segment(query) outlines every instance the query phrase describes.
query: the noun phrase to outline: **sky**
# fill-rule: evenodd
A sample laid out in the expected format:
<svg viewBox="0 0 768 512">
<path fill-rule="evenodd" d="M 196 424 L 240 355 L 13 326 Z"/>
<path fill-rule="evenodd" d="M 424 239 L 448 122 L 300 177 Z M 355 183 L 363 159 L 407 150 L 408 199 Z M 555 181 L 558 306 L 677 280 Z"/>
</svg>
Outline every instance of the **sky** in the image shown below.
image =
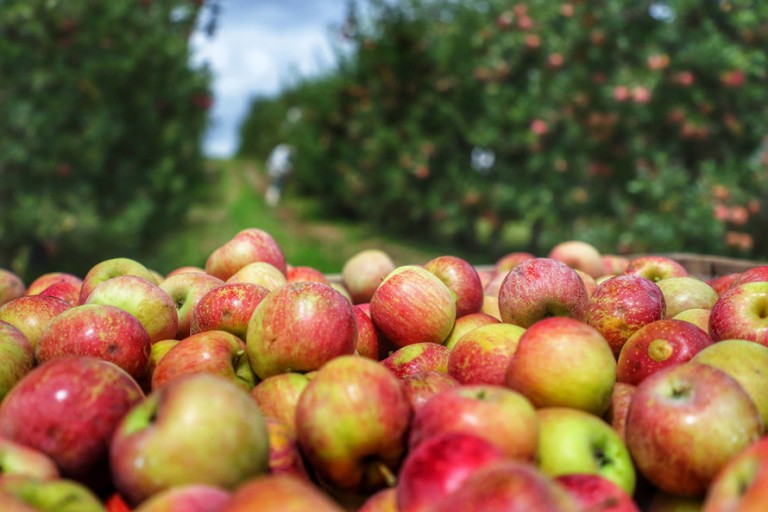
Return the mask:
<svg viewBox="0 0 768 512">
<path fill-rule="evenodd" d="M 216 31 L 212 38 L 200 32 L 192 36 L 193 60 L 196 64 L 207 63 L 213 74 L 214 103 L 212 109 L 210 127 L 205 139 L 205 151 L 208 156 L 231 157 L 237 148 L 238 129 L 253 96 L 274 95 L 295 76 L 311 76 L 334 65 L 334 57 L 330 28 L 341 24 L 346 12 L 347 0 L 222 0 Z"/>
</svg>

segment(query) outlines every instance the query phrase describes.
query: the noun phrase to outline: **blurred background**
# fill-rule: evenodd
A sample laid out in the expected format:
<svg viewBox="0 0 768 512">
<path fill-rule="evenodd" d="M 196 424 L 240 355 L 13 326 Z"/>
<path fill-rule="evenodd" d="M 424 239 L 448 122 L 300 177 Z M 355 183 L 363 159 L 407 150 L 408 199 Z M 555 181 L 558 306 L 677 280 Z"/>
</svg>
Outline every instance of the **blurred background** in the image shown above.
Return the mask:
<svg viewBox="0 0 768 512">
<path fill-rule="evenodd" d="M 764 260 L 768 251 L 768 3 L 757 0 L 600 1 L 418 0 L 111 0 L 4 0 L 0 5 L 0 265 L 29 279 L 43 272 L 66 271 L 82 275 L 100 260 L 119 256 L 135 258 L 162 273 L 184 265 L 203 265 L 209 252 L 245 227 L 259 227 L 274 234 L 291 263 L 336 273 L 345 259 L 361 247 L 383 246 L 404 263 L 451 252 L 483 265 L 517 249 L 542 254 L 562 239 L 585 239 L 605 253 L 688 252 Z M 291 148 L 291 171 L 282 181 L 279 202 L 265 203 L 265 192 L 274 181 L 265 162 L 279 143 Z"/>
</svg>

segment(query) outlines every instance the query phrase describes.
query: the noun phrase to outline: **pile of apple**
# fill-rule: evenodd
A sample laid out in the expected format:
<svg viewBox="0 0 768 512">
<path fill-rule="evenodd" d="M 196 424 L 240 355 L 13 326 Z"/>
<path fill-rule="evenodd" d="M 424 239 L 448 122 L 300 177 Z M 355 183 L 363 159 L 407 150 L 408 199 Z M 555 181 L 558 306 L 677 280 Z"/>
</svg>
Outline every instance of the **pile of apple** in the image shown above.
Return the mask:
<svg viewBox="0 0 768 512">
<path fill-rule="evenodd" d="M 210 254 L 203 268 L 189 266 L 161 275 L 131 258 L 113 258 L 96 263 L 83 277 L 54 271 L 26 284 L 8 270 L 0 270 L 0 511 L 261 511 L 393 511 L 404 512 L 768 510 L 768 443 L 764 436 L 768 413 L 768 265 L 710 279 L 691 275 L 676 261 L 660 254 L 630 257 L 602 254 L 585 242 L 565 240 L 544 257 L 517 251 L 484 268 L 449 254 L 421 264 L 398 265 L 382 250 L 363 250 L 350 258 L 336 277 L 287 262 L 279 245 L 267 232 L 254 228 L 241 231 Z"/>
</svg>

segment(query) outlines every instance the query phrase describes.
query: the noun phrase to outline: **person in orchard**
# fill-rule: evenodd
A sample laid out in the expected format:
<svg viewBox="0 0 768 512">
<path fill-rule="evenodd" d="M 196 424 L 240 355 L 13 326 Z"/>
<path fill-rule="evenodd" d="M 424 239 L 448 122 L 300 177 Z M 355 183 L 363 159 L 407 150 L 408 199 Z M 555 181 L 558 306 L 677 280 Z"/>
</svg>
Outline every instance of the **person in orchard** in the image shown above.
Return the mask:
<svg viewBox="0 0 768 512">
<path fill-rule="evenodd" d="M 292 162 L 293 152 L 293 148 L 287 144 L 281 143 L 276 146 L 270 153 L 266 163 L 267 175 L 269 179 L 269 183 L 265 193 L 265 199 L 268 205 L 274 207 L 279 203 L 284 185 L 293 168 Z"/>
</svg>

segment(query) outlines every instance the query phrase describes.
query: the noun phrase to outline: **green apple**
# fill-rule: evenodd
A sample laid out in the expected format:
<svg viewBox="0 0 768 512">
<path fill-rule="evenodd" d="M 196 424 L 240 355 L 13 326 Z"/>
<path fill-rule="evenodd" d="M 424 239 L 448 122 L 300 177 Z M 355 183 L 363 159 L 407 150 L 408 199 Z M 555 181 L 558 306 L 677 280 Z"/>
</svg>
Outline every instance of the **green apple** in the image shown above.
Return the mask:
<svg viewBox="0 0 768 512">
<path fill-rule="evenodd" d="M 636 474 L 629 451 L 617 431 L 601 418 L 590 413 L 577 409 L 565 407 L 549 407 L 537 410 L 539 421 L 539 443 L 537 461 L 539 467 L 544 473 L 554 477 L 567 474 L 586 473 L 598 474 L 614 482 L 631 495 L 635 492 Z"/>
<path fill-rule="evenodd" d="M 106 512 L 106 509 L 96 495 L 85 485 L 71 479 L 48 479 L 17 475 L 2 475 L 0 479 L 0 509 L 7 511 L 63 512 Z M 24 508 L 25 504 L 29 508 Z"/>
<path fill-rule="evenodd" d="M 276 419 L 285 425 L 289 430 L 291 435 L 295 435 L 296 429 L 296 409 L 300 397 L 309 382 L 307 375 L 295 372 L 287 372 L 268 377 L 256 384 L 250 393 L 251 396 L 260 407 L 266 417 Z"/>
<path fill-rule="evenodd" d="M 158 284 L 155 274 L 143 264 L 131 258 L 118 257 L 101 261 L 91 267 L 83 278 L 80 291 L 79 302 L 81 304 L 85 303 L 92 290 L 99 284 L 109 279 L 120 276 L 127 275 L 137 276 L 146 279 L 154 284 Z"/>
<path fill-rule="evenodd" d="M 666 307 L 666 318 L 671 318 L 685 310 L 694 308 L 711 309 L 717 300 L 718 296 L 717 292 L 708 284 L 700 279 L 690 276 L 677 276 L 664 278 L 656 282 L 664 296 Z"/>
<path fill-rule="evenodd" d="M 0 437 L 0 475 L 21 475 L 43 479 L 54 479 L 60 477 L 60 472 L 54 460 L 42 451 L 8 439 Z"/>
<path fill-rule="evenodd" d="M 475 328 L 461 337 L 455 344 L 449 353 L 447 368 L 449 374 L 462 384 L 488 384 L 505 385 L 506 371 L 515 352 L 520 338 L 526 330 L 522 327 L 512 324 L 502 323 L 494 323 Z"/>
</svg>

